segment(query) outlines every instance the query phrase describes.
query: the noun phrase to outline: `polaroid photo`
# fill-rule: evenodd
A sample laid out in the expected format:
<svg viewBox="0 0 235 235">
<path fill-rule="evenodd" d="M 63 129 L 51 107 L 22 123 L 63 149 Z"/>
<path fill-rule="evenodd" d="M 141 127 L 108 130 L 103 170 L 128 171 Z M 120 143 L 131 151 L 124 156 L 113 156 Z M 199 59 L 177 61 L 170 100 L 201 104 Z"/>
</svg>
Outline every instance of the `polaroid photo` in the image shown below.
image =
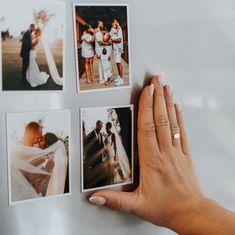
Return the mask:
<svg viewBox="0 0 235 235">
<path fill-rule="evenodd" d="M 74 17 L 74 34 L 77 74 L 77 80 L 78 92 L 99 91 L 122 88 L 130 88 L 131 86 L 130 46 L 128 6 L 127 4 L 87 4 L 73 3 Z"/>
<path fill-rule="evenodd" d="M 127 185 L 133 183 L 133 105 L 129 106 L 104 107 L 90 108 L 81 108 L 81 166 L 82 192 L 115 186 Z"/>
<path fill-rule="evenodd" d="M 51 1 L 39 0 L 33 1 L 25 0 L 19 1 L 14 0 L 10 1 L 6 1 L 2 4 L 1 15 L 1 32 L 2 62 L 1 85 L 1 91 L 38 91 L 42 92 L 55 91 L 64 91 L 65 67 L 65 58 L 64 54 L 65 36 L 65 3 L 58 1 Z"/>
<path fill-rule="evenodd" d="M 20 113 L 7 113 L 7 131 L 8 153 L 8 165 L 9 187 L 9 203 L 14 204 L 32 200 L 70 194 L 70 159 L 69 155 L 70 143 L 70 111 L 66 110 L 59 111 L 40 112 Z"/>
</svg>

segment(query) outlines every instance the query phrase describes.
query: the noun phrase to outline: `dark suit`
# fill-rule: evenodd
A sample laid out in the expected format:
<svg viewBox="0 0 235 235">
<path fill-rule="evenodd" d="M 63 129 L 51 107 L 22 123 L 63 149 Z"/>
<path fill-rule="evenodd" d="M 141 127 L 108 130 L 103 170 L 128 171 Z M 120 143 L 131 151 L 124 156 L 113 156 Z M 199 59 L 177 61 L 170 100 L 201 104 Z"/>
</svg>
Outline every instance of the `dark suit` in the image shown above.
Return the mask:
<svg viewBox="0 0 235 235">
<path fill-rule="evenodd" d="M 22 78 L 23 82 L 26 82 L 26 74 L 29 64 L 30 51 L 32 46 L 31 35 L 31 33 L 28 29 L 24 34 L 22 40 L 22 44 L 21 48 L 20 55 L 21 56 L 23 61 L 22 66 Z"/>
<path fill-rule="evenodd" d="M 104 147 L 104 143 L 103 142 L 101 133 L 97 134 L 96 133 L 94 129 L 93 131 L 88 134 L 87 139 L 87 149 L 86 158 L 86 162 L 89 167 L 94 167 L 102 162 L 102 155 L 103 155 L 102 151 Z"/>
<path fill-rule="evenodd" d="M 94 130 L 88 134 L 86 142 L 86 150 L 84 165 L 84 187 L 85 189 L 95 187 L 102 186 L 102 176 L 102 159 L 103 155 L 104 145 L 102 138 L 102 135 L 99 133 L 98 135 Z"/>
</svg>

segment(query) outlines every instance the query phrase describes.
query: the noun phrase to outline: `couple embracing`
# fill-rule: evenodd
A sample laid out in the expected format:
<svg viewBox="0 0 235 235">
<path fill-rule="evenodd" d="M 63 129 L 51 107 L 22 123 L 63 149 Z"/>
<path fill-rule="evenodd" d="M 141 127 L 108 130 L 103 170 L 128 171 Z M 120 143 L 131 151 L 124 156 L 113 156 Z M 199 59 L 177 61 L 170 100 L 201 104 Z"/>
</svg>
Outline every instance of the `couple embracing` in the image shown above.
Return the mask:
<svg viewBox="0 0 235 235">
<path fill-rule="evenodd" d="M 46 83 L 49 77 L 49 75 L 45 72 L 40 72 L 38 65 L 36 61 L 36 52 L 35 50 L 40 40 L 41 36 L 41 31 L 38 27 L 37 29 L 34 24 L 31 24 L 28 30 L 23 34 L 21 50 L 20 55 L 22 58 L 22 81 L 26 86 L 27 82 L 31 87 L 35 87 Z"/>
<path fill-rule="evenodd" d="M 11 162 L 11 182 L 12 200 L 14 201 L 30 199 L 46 196 L 56 195 L 64 193 L 67 170 L 68 158 L 64 143 L 53 133 L 47 133 L 43 134 L 42 127 L 38 122 L 31 122 L 26 125 L 22 140 L 11 144 L 10 150 Z"/>
<path fill-rule="evenodd" d="M 37 27 L 33 24 L 31 24 L 28 30 L 23 34 L 20 55 L 22 59 L 22 83 L 25 85 L 29 84 L 32 87 L 36 87 L 41 85 L 46 84 L 50 76 L 56 84 L 62 86 L 63 84 L 63 78 L 59 74 L 51 50 L 47 41 L 47 36 L 44 31 L 44 36 L 41 27 Z M 50 75 L 45 72 L 40 71 L 37 61 L 36 49 L 41 41 L 41 43 L 43 48 L 50 74 Z M 41 23 L 39 21 L 38 25 Z M 45 24 L 43 30 L 46 26 Z"/>
</svg>

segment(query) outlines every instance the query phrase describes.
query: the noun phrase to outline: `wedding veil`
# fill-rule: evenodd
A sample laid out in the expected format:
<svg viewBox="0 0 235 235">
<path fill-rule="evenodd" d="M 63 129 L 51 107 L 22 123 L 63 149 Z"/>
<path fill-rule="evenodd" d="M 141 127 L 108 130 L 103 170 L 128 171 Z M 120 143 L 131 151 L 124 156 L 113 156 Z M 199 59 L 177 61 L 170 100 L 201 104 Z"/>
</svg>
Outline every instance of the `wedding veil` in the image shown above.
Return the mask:
<svg viewBox="0 0 235 235">
<path fill-rule="evenodd" d="M 66 176 L 68 160 L 67 154 L 64 145 L 60 140 L 46 149 L 43 150 L 39 148 L 25 146 L 21 144 L 14 144 L 10 149 L 11 178 L 11 200 L 16 201 L 30 199 L 38 197 L 42 197 L 35 190 L 31 184 L 27 180 L 24 176 L 21 171 L 23 171 L 34 174 L 38 174 L 51 175 L 50 180 L 47 189 L 46 196 L 53 195 L 63 194 L 65 185 Z M 42 169 L 42 165 L 36 166 L 31 165 L 30 163 L 35 160 L 38 160 L 45 157 L 47 155 L 54 159 L 54 167 L 52 172 L 50 173 Z"/>
</svg>

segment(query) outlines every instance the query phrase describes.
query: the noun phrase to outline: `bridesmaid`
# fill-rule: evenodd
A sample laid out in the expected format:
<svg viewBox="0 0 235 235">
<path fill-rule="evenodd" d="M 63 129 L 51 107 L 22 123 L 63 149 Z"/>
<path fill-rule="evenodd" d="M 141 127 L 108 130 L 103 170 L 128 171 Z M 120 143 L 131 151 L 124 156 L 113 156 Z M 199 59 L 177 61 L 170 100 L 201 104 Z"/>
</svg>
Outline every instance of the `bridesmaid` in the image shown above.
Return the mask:
<svg viewBox="0 0 235 235">
<path fill-rule="evenodd" d="M 85 60 L 86 82 L 89 83 L 90 83 L 90 80 L 93 81 L 93 62 L 94 52 L 93 45 L 94 39 L 93 30 L 90 25 L 89 28 L 85 31 L 84 32 L 81 38 L 82 42 L 81 46 L 82 48 L 82 56 Z"/>
</svg>

